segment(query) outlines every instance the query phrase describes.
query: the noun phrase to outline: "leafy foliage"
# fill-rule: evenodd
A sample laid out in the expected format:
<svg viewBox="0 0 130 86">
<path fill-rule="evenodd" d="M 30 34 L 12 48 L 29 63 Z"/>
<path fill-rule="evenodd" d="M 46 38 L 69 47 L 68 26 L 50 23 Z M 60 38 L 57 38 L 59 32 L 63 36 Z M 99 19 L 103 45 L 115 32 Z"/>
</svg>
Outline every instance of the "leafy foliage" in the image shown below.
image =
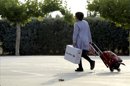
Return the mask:
<svg viewBox="0 0 130 86">
<path fill-rule="evenodd" d="M 70 11 L 70 10 L 67 9 L 67 2 L 63 3 L 66 5 L 64 6 L 61 5 L 63 4 L 62 0 L 44 0 L 43 4 L 40 4 L 41 10 L 42 8 L 42 12 L 44 15 L 42 16 L 44 16 L 53 11 L 57 11 L 57 10 L 61 12 L 64 17 L 65 21 L 68 23 L 73 24 L 74 21 L 72 20 L 74 20 L 73 15 Z"/>
<path fill-rule="evenodd" d="M 17 31 L 16 36 L 16 55 L 19 55 L 20 39 L 20 32 L 21 34 L 20 30 L 21 32 L 20 28 L 21 24 L 25 23 L 27 20 L 33 17 L 33 18 L 36 17 L 43 16 L 50 12 L 57 10 L 60 10 L 61 5 L 61 1 L 59 0 L 44 0 L 44 3 L 38 2 L 38 0 L 25 0 L 25 3 L 18 2 L 20 1 L 18 0 L 0 0 L 0 16 L 1 14 L 2 18 L 5 18 L 11 22 L 15 23 L 17 28 L 16 31 L 17 29 L 16 33 Z"/>
<path fill-rule="evenodd" d="M 15 50 L 15 46 L 14 48 L 15 44 L 15 40 L 16 36 L 15 31 L 16 33 L 16 28 L 15 28 L 12 26 L 10 26 L 10 23 L 6 21 L 0 21 L 0 42 L 4 43 L 3 44 L 2 46 L 3 50 L 4 53 L 13 54 L 14 56 Z"/>
<path fill-rule="evenodd" d="M 121 53 L 125 55 L 129 55 L 129 43 L 128 39 L 129 35 L 129 31 L 130 29 L 127 29 L 127 30 L 123 28 L 119 27 L 118 27 L 113 23 L 112 22 L 97 18 L 89 18 L 87 19 L 90 25 L 91 30 L 92 34 L 93 41 L 99 46 L 99 49 L 100 47 L 102 51 L 106 50 L 110 50 L 118 54 L 122 54 Z"/>
<path fill-rule="evenodd" d="M 65 9 L 62 5 L 62 1 L 60 0 L 45 0 L 42 2 L 38 2 L 38 0 L 25 0 L 25 3 L 23 3 L 18 0 L 0 0 L 0 15 L 2 15 L 2 18 L 5 18 L 12 22 L 17 23 L 15 22 L 23 23 L 29 19 L 29 18 L 42 16 L 43 17 L 49 13 L 54 11 L 58 11 L 57 10 L 64 12 L 62 11 L 65 11 Z"/>
<path fill-rule="evenodd" d="M 93 2 L 88 4 L 88 8 L 91 12 L 92 11 L 100 13 L 101 16 L 105 18 L 113 21 L 117 23 L 117 25 L 121 25 L 127 28 L 129 28 L 130 26 L 130 0 L 93 0 Z"/>
<path fill-rule="evenodd" d="M 21 37 L 21 41 L 20 54 L 23 55 L 63 55 L 67 44 L 72 44 L 72 40 L 73 26 L 67 23 L 61 18 L 54 19 L 52 18 L 48 18 L 42 21 L 33 20 L 32 22 L 26 24 L 21 30 L 22 32 Z M 99 47 L 102 50 L 111 50 L 116 53 L 118 54 L 125 55 L 129 55 L 129 44 L 128 39 L 129 33 L 129 29 L 124 29 L 116 26 L 115 24 L 108 21 L 96 18 L 87 18 L 86 20 L 88 21 L 90 26 L 93 40 Z M 11 54 L 13 54 L 14 50 L 15 31 L 14 27 L 10 26 L 9 23 L 7 23 L 3 21 L 1 21 L 0 24 L 0 33 L 3 33 L 1 34 L 0 35 L 1 39 L 5 39 L 0 41 L 4 42 L 3 43 L 3 48 L 4 52 L 8 52 Z"/>
<path fill-rule="evenodd" d="M 43 13 L 46 14 L 51 13 L 49 12 L 60 10 L 60 9 L 62 6 L 62 1 L 60 0 L 44 0 L 43 4 L 41 4 L 41 8 Z"/>
<path fill-rule="evenodd" d="M 39 0 L 27 0 L 25 1 L 27 2 L 23 3 L 18 0 L 0 0 L 0 15 L 2 15 L 2 18 L 5 18 L 12 22 L 17 23 L 15 22 L 20 23 L 25 23 L 29 18 L 33 17 L 37 17 L 42 15 L 42 12 L 40 8 L 40 2 L 37 1 Z"/>
<path fill-rule="evenodd" d="M 27 24 L 26 27 L 23 28 L 22 31 L 21 49 L 21 54 L 35 54 L 42 55 L 40 54 L 49 55 L 47 54 L 52 55 L 57 54 L 55 55 L 63 54 L 64 52 L 64 50 L 66 46 L 66 44 L 71 42 L 71 36 L 72 28 L 70 28 L 70 26 L 61 19 L 45 19 L 45 20 L 41 22 L 37 21 L 33 21 L 33 22 Z M 30 33 L 27 33 L 28 32 Z M 28 47 L 29 46 L 31 47 Z"/>
</svg>

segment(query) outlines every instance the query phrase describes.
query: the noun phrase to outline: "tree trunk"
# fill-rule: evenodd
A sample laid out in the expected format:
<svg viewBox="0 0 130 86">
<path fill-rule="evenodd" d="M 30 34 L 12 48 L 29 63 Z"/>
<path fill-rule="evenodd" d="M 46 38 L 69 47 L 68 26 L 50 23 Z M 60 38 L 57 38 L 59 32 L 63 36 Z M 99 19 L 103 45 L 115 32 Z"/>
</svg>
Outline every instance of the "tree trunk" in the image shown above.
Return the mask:
<svg viewBox="0 0 130 86">
<path fill-rule="evenodd" d="M 15 55 L 18 56 L 20 55 L 20 41 L 21 31 L 20 24 L 18 22 L 16 25 L 16 42 L 15 51 Z"/>
</svg>

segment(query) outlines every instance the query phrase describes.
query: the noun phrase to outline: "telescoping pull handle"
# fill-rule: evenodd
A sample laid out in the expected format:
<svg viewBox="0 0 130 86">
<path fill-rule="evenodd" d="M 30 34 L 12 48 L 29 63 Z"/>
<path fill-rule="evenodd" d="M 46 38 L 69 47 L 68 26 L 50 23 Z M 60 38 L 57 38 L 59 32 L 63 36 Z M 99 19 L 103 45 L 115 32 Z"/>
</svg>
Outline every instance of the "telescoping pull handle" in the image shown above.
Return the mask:
<svg viewBox="0 0 130 86">
<path fill-rule="evenodd" d="M 90 42 L 90 45 L 93 49 L 99 56 L 103 53 L 93 41 L 91 44 Z"/>
</svg>

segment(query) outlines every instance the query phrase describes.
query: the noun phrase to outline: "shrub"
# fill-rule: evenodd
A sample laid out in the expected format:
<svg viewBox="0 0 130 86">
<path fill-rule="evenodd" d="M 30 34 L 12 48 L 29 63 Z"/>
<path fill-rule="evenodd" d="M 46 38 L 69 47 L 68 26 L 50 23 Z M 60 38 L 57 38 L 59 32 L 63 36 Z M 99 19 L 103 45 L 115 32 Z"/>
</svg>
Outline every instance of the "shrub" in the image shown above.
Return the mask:
<svg viewBox="0 0 130 86">
<path fill-rule="evenodd" d="M 55 19 L 51 18 L 47 18 L 42 21 L 34 20 L 32 22 L 28 23 L 23 27 L 21 29 L 21 35 L 20 54 L 23 55 L 63 55 L 67 44 L 72 44 L 72 37 L 73 29 L 73 25 L 71 25 L 66 22 L 61 18 L 57 18 Z M 115 27 L 117 26 L 113 23 L 99 18 L 87 18 L 86 20 L 88 21 L 90 26 L 93 40 L 102 51 L 107 50 L 111 50 L 116 53 L 122 55 L 129 55 L 129 41 L 128 43 L 129 31 L 130 29 L 126 29 L 119 27 Z M 15 40 L 16 32 L 15 34 L 16 28 L 12 26 L 6 21 L 0 21 L 0 41 L 3 42 L 3 45 L 2 45 L 4 52 L 9 54 L 14 55 L 15 47 Z"/>
<path fill-rule="evenodd" d="M 21 50 L 20 50 L 22 55 L 29 55 L 27 54 L 32 55 L 59 55 L 64 54 L 64 50 L 66 46 L 68 43 L 72 44 L 71 42 L 72 26 L 69 26 L 66 22 L 61 19 L 45 19 L 45 20 L 41 22 L 37 21 L 34 21 L 26 25 L 22 30 L 22 35 L 21 46 Z M 31 47 L 28 47 L 29 46 Z"/>
</svg>

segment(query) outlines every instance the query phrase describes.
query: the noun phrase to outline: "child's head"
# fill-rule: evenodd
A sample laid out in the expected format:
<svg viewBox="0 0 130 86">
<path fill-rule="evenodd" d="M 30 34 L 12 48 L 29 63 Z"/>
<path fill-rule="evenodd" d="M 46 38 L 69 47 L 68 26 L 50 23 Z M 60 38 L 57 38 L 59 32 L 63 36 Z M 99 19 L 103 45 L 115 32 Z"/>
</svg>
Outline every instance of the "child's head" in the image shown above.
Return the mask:
<svg viewBox="0 0 130 86">
<path fill-rule="evenodd" d="M 75 15 L 76 19 L 80 20 L 81 22 L 83 20 L 84 16 L 85 15 L 81 12 L 76 12 Z"/>
</svg>

